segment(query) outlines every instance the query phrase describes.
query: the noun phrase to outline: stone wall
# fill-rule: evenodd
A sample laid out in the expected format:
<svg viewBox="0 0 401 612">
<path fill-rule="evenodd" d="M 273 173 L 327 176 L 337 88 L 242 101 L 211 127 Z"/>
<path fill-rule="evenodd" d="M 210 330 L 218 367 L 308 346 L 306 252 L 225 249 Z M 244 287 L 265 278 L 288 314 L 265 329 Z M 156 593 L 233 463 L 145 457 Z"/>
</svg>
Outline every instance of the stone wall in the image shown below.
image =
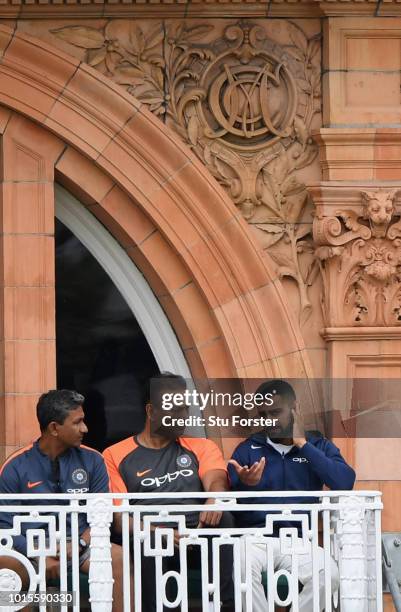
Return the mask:
<svg viewBox="0 0 401 612">
<path fill-rule="evenodd" d="M 134 234 L 134 224 L 123 227 L 135 203 L 160 231 L 150 247 L 137 255 L 136 264 L 142 269 L 174 326 L 194 372 L 218 370 L 251 377 L 266 375 L 401 378 L 401 20 L 398 2 L 278 2 L 106 3 L 89 1 L 78 4 L 13 2 L 0 4 L 1 22 L 26 39 L 45 43 L 57 56 L 71 58 L 71 71 L 44 115 L 32 113 L 31 119 L 44 124 L 68 145 L 71 158 L 79 153 L 92 170 L 105 172 L 132 201 L 105 211 L 96 199 L 90 200 L 94 212 L 121 241 Z M 174 197 L 167 187 L 160 198 L 151 189 L 142 199 L 134 179 L 145 191 L 145 162 L 123 166 L 123 149 L 136 138 L 135 128 L 117 152 L 125 123 L 107 133 L 108 167 L 88 124 L 95 125 L 96 105 L 113 118 L 120 116 L 114 86 L 119 87 L 125 102 L 132 95 L 136 105 L 154 114 L 146 137 L 155 138 L 158 131 L 183 153 L 182 164 L 162 180 L 175 182 Z M 383 488 L 390 503 L 385 518 L 385 529 L 401 528 L 393 500 L 400 500 L 398 455 L 399 439 L 339 443 L 358 471 L 362 486 Z M 218 235 L 219 254 L 209 251 L 206 271 L 205 250 L 188 238 L 199 220 L 193 207 L 189 226 L 180 216 L 180 237 L 169 233 L 167 208 L 178 193 L 187 206 L 194 202 L 203 220 L 202 240 Z M 0 103 L 29 115 L 19 96 L 18 79 L 13 81 L 14 93 L 10 93 L 8 56 L 19 67 L 18 44 L 4 37 Z M 155 271 L 162 266 L 160 244 L 166 254 L 174 242 L 170 271 L 160 284 Z M 208 225 L 213 206 L 230 212 L 218 227 Z M 182 180 L 186 164 L 193 166 L 200 177 L 196 194 L 190 180 Z M 47 63 L 34 68 L 45 83 L 47 71 L 53 75 L 48 53 Z M 190 292 L 181 281 L 198 265 Z M 79 192 L 78 178 L 67 184 L 85 201 L 85 188 Z M 82 119 L 82 127 L 61 123 L 71 121 L 70 110 Z M 339 407 L 347 406 L 347 396 L 334 398 Z M 191 308 L 203 313 L 198 322 L 190 313 Z M 46 97 L 48 84 L 34 91 Z M 61 97 L 65 106 L 57 117 Z M 159 144 L 148 143 L 154 154 Z M 91 119 L 86 122 L 91 103 Z"/>
</svg>

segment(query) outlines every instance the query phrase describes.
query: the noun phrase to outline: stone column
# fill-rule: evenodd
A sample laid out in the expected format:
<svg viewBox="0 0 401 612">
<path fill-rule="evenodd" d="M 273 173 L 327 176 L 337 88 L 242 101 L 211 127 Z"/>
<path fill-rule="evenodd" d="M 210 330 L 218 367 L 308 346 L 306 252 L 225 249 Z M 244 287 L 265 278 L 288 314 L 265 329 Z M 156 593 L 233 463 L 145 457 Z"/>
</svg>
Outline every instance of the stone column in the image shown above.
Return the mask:
<svg viewBox="0 0 401 612">
<path fill-rule="evenodd" d="M 328 344 L 329 359 L 328 376 L 334 379 L 347 379 L 343 385 L 335 383 L 330 407 L 349 414 L 353 392 L 358 385 L 362 395 L 376 383 L 366 381 L 354 385 L 352 378 L 400 379 L 401 375 L 401 179 L 401 98 L 400 94 L 401 54 L 401 17 L 384 18 L 379 15 L 398 11 L 393 3 L 374 4 L 349 2 L 340 12 L 338 3 L 324 3 L 325 17 L 323 42 L 323 127 L 313 135 L 319 146 L 322 181 L 309 187 L 315 205 L 314 236 L 323 283 L 322 301 L 325 319 L 322 335 Z M 359 488 L 384 490 L 383 528 L 392 532 L 401 529 L 400 516 L 392 510 L 401 494 L 398 457 L 401 449 L 401 442 L 397 432 L 393 430 L 386 414 L 377 411 L 377 430 L 372 427 L 361 435 L 359 424 L 355 428 L 355 438 L 344 445 L 345 438 L 336 441 L 356 470 Z M 380 382 L 378 398 L 363 397 L 356 411 L 387 400 L 388 385 Z"/>
<path fill-rule="evenodd" d="M 401 19 L 353 16 L 339 17 L 326 5 L 323 44 L 323 128 L 313 135 L 318 144 L 323 181 L 308 187 L 316 208 L 313 232 L 323 283 L 322 301 L 325 321 L 322 333 L 329 346 L 329 362 L 328 375 L 333 378 L 356 378 L 361 377 L 398 378 L 401 374 L 401 358 L 399 348 L 401 337 L 401 180 L 401 98 L 400 93 L 401 49 Z M 336 402 L 344 407 L 349 399 L 344 386 L 344 396 Z"/>
<path fill-rule="evenodd" d="M 54 165 L 64 148 L 64 144 L 48 132 L 22 117 L 0 107 L 1 148 L 0 221 L 1 241 L 0 261 L 1 295 L 0 395 L 1 399 L 0 412 L 1 460 L 16 449 L 31 442 L 38 434 L 35 410 L 37 398 L 43 391 L 56 386 L 55 331 L 55 281 L 54 228 Z"/>
</svg>

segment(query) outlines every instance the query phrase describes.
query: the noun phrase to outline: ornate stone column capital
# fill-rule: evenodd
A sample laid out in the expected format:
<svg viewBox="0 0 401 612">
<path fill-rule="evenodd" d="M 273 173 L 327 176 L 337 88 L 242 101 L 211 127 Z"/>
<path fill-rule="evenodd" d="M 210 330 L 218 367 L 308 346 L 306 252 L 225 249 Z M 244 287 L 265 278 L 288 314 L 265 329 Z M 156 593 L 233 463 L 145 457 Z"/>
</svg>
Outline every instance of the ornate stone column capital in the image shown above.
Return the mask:
<svg viewBox="0 0 401 612">
<path fill-rule="evenodd" d="M 315 253 L 323 279 L 322 303 L 326 327 L 380 327 L 401 325 L 401 183 L 370 184 L 332 182 L 310 185 L 308 189 L 315 205 L 313 236 L 316 247 Z"/>
</svg>

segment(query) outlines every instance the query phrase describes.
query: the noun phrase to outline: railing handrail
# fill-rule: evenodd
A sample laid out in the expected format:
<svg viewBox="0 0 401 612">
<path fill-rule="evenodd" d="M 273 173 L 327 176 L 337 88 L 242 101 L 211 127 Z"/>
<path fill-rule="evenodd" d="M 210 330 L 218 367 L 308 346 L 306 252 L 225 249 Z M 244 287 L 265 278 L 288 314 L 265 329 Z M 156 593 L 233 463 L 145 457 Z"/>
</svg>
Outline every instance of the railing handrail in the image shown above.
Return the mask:
<svg viewBox="0 0 401 612">
<path fill-rule="evenodd" d="M 30 590 L 46 590 L 45 566 L 47 557 L 56 555 L 59 545 L 60 591 L 66 591 L 68 586 L 67 537 L 71 537 L 72 589 L 78 596 L 73 612 L 79 612 L 80 599 L 79 582 L 79 551 L 78 542 L 80 521 L 84 516 L 90 529 L 89 566 L 89 590 L 93 612 L 112 612 L 113 579 L 119 579 L 119 593 L 123 593 L 125 612 L 131 611 L 130 594 L 135 598 L 135 610 L 141 610 L 142 593 L 143 563 L 154 559 L 157 609 L 172 603 L 166 589 L 167 580 L 175 579 L 182 609 L 188 611 L 187 568 L 188 564 L 186 552 L 189 547 L 197 546 L 202 560 L 201 567 L 202 609 L 219 608 L 220 596 L 219 584 L 220 552 L 231 551 L 237 609 L 253 610 L 252 546 L 261 546 L 266 554 L 274 555 L 275 539 L 279 537 L 280 553 L 292 555 L 292 563 L 298 563 L 300 555 L 307 554 L 312 558 L 313 610 L 317 611 L 324 598 L 325 609 L 333 611 L 340 596 L 342 612 L 354 612 L 358 610 L 382 612 L 381 529 L 382 493 L 378 491 L 320 491 L 250 491 L 167 493 L 162 491 L 149 493 L 10 493 L 1 496 L 0 512 L 15 514 L 11 526 L 1 528 L 0 556 L 13 557 L 22 562 L 30 573 Z M 223 529 L 204 526 L 187 526 L 186 513 L 205 511 L 205 500 L 212 498 L 208 511 L 227 511 L 233 513 L 262 511 L 267 514 L 264 526 L 240 526 L 231 521 Z M 121 516 L 123 566 L 121 575 L 113 574 L 110 533 L 113 516 Z M 299 610 L 298 575 L 295 565 L 293 571 L 287 572 L 288 600 Z M 276 578 L 283 573 L 270 562 L 266 566 L 268 574 L 269 601 L 279 601 Z M 180 571 L 163 568 L 163 558 L 180 554 Z M 26 538 L 26 555 L 13 549 L 13 537 L 20 535 Z M 324 590 L 320 591 L 319 565 L 324 555 Z M 333 570 L 333 564 L 339 571 L 340 591 L 338 596 Z M 213 573 L 208 572 L 207 557 L 210 553 L 213 558 Z M 6 573 L 3 577 L 3 590 L 9 588 L 10 575 Z M 174 552 L 175 532 L 179 535 L 179 553 Z M 134 585 L 130 584 L 132 569 Z"/>
<path fill-rule="evenodd" d="M 300 491 L 296 490 L 290 491 L 278 491 L 245 491 L 199 492 L 178 493 L 166 492 L 148 493 L 144 492 L 138 493 L 42 493 L 18 493 L 2 494 L 1 498 L 5 500 L 9 499 L 12 500 L 19 499 L 24 500 L 57 498 L 62 500 L 87 499 L 92 499 L 99 496 L 111 499 L 156 499 L 160 498 L 167 499 L 208 499 L 212 497 L 216 498 L 231 499 L 278 497 L 290 498 L 297 497 L 322 498 L 349 497 L 381 497 L 383 492 L 377 491 L 344 490 L 328 491 Z"/>
</svg>

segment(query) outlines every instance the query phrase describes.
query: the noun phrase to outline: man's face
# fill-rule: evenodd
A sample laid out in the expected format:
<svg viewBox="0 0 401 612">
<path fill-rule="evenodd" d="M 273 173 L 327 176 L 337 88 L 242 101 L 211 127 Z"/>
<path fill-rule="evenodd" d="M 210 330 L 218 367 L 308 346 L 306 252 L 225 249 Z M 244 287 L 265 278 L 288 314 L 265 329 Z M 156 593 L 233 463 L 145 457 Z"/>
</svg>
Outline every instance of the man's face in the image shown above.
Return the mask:
<svg viewBox="0 0 401 612">
<path fill-rule="evenodd" d="M 73 410 L 70 410 L 62 425 L 56 423 L 56 428 L 59 441 L 63 443 L 67 447 L 79 447 L 82 442 L 84 434 L 88 432 L 87 426 L 85 425 L 84 418 L 84 412 L 81 406 L 80 406 Z"/>
<path fill-rule="evenodd" d="M 264 408 L 263 415 L 260 411 L 261 416 L 265 416 L 271 419 L 278 419 L 278 421 L 274 427 L 266 428 L 266 434 L 271 438 L 279 438 L 290 437 L 292 436 L 294 419 L 293 412 L 295 408 L 295 401 L 283 397 L 279 395 L 275 395 L 273 398 L 273 405 Z"/>
<path fill-rule="evenodd" d="M 177 425 L 174 421 L 174 419 L 185 419 L 188 415 L 188 406 L 184 405 L 173 405 L 171 409 L 167 410 L 163 409 L 161 401 L 157 401 L 155 397 L 150 405 L 151 431 L 154 434 L 168 438 L 175 439 L 183 434 L 185 427 L 184 425 Z M 164 392 L 174 394 L 181 394 L 185 392 L 185 388 L 179 387 L 175 387 L 172 389 L 166 389 Z M 163 417 L 165 417 L 168 416 L 168 425 L 163 424 Z M 172 403 L 174 404 L 173 398 Z"/>
</svg>

